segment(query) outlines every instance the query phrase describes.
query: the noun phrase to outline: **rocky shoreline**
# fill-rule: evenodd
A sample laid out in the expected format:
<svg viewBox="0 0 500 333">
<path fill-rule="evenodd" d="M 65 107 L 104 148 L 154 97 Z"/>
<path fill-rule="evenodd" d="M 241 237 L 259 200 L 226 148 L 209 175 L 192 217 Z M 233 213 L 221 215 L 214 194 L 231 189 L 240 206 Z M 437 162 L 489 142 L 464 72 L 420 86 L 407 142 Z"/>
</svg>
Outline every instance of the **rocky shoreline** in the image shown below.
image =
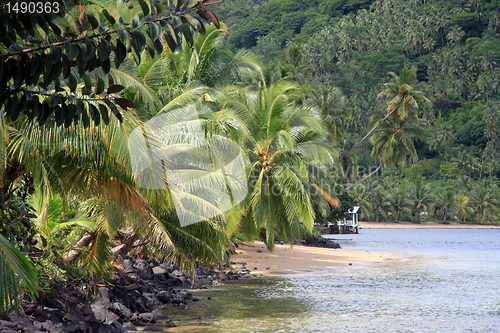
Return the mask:
<svg viewBox="0 0 500 333">
<path fill-rule="evenodd" d="M 248 270 L 240 272 L 225 268 L 220 271 L 204 268 L 197 268 L 197 277 L 195 281 L 186 271 L 180 271 L 176 265 L 168 263 L 161 263 L 152 258 L 141 258 L 127 257 L 123 262 L 124 270 L 116 272 L 108 284 L 96 283 L 96 295 L 88 300 L 86 296 L 87 292 L 73 285 L 60 282 L 53 283 L 50 291 L 40 297 L 36 304 L 31 303 L 23 307 L 20 312 L 9 316 L 0 316 L 0 333 L 38 333 L 42 332 L 65 333 L 119 333 L 138 330 L 137 327 L 144 326 L 144 331 L 165 331 L 154 324 L 170 327 L 175 325 L 159 307 L 174 307 L 187 308 L 191 302 L 199 301 L 187 290 L 192 289 L 205 289 L 219 282 L 251 277 L 257 277 Z"/>
<path fill-rule="evenodd" d="M 192 289 L 206 289 L 221 282 L 261 276 L 246 268 L 246 263 L 231 262 L 231 265 L 243 265 L 240 271 L 226 267 L 219 271 L 206 268 L 198 268 L 196 281 L 189 273 L 180 270 L 177 265 L 170 263 L 161 263 L 153 258 L 138 258 L 127 256 L 121 263 L 122 269 L 117 269 L 111 280 L 105 285 L 101 278 L 94 283 L 94 296 L 89 299 L 87 295 L 88 291 L 69 283 L 55 281 L 48 292 L 39 296 L 36 304 L 27 302 L 20 312 L 7 316 L 0 316 L 0 333 L 39 333 L 43 332 L 64 333 L 119 333 L 137 331 L 139 326 L 144 331 L 165 331 L 158 324 L 164 327 L 175 327 L 175 325 L 160 307 L 188 308 L 199 300 L 188 291 Z M 336 242 L 318 237 L 306 237 L 303 241 L 304 245 L 317 247 L 340 248 Z"/>
</svg>

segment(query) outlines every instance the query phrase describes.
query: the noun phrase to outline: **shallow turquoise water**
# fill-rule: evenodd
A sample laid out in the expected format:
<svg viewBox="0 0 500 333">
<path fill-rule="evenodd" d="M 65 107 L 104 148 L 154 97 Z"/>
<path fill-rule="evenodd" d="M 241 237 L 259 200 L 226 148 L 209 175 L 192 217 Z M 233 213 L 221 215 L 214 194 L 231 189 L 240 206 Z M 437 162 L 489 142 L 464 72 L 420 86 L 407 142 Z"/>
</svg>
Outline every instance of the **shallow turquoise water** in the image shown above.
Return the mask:
<svg viewBox="0 0 500 333">
<path fill-rule="evenodd" d="M 168 330 L 179 332 L 500 332 L 500 230 L 400 229 L 367 229 L 356 235 L 335 235 L 344 249 L 393 253 L 404 260 L 379 264 L 289 272 L 278 278 L 269 278 L 232 282 L 208 291 L 198 291 L 194 293 L 202 301 L 189 304 L 198 308 L 186 310 L 168 309 L 172 319 L 179 327 Z"/>
</svg>

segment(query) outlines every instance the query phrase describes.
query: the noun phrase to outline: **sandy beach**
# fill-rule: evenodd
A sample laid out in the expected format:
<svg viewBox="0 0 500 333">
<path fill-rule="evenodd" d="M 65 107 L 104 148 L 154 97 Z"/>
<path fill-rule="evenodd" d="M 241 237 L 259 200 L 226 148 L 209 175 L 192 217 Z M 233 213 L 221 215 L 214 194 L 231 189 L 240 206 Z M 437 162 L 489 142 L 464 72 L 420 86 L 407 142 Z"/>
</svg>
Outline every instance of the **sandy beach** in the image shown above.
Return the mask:
<svg viewBox="0 0 500 333">
<path fill-rule="evenodd" d="M 374 263 L 378 263 L 389 260 L 401 260 L 389 254 L 375 252 L 320 248 L 294 245 L 292 251 L 290 251 L 290 246 L 277 244 L 272 252 L 268 251 L 263 242 L 246 243 L 240 242 L 236 250 L 236 254 L 231 256 L 231 261 L 239 263 L 245 262 L 247 268 L 254 274 L 276 274 L 283 271 L 344 266 Z M 244 267 L 240 263 L 232 266 L 239 271 Z"/>
<path fill-rule="evenodd" d="M 405 222 L 364 222 L 360 221 L 359 224 L 360 229 L 500 229 L 500 226 L 480 225 L 476 225 L 456 223 L 443 224 L 434 222 L 423 222 L 419 223 Z"/>
</svg>

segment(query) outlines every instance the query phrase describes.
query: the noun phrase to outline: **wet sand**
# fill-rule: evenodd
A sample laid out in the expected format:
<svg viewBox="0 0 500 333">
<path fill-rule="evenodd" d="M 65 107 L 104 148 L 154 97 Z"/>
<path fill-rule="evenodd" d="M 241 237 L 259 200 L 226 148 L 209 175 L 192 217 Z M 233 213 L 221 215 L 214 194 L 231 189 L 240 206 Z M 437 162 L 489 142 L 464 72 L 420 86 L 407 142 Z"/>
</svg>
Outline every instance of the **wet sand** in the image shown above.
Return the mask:
<svg viewBox="0 0 500 333">
<path fill-rule="evenodd" d="M 289 245 L 281 245 L 277 244 L 272 252 L 268 251 L 263 242 L 246 243 L 240 242 L 236 250 L 236 254 L 231 256 L 231 261 L 236 262 L 246 262 L 246 268 L 250 270 L 252 274 L 277 274 L 284 271 L 344 266 L 377 263 L 389 260 L 401 260 L 390 254 L 374 252 L 337 249 L 320 248 L 294 245 L 291 252 Z M 232 266 L 239 271 L 244 267 L 240 263 Z"/>
</svg>

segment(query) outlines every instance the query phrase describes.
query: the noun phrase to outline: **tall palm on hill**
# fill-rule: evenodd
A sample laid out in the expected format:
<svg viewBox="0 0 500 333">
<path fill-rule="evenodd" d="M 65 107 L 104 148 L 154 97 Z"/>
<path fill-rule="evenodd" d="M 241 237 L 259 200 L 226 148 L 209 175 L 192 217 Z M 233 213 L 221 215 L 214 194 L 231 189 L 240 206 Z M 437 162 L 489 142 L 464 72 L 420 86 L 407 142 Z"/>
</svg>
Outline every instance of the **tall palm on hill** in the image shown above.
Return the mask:
<svg viewBox="0 0 500 333">
<path fill-rule="evenodd" d="M 377 117 L 371 130 L 354 146 L 340 157 L 339 161 L 360 145 L 365 140 L 377 129 L 379 125 L 387 120 L 395 113 L 399 117 L 401 121 L 404 121 L 411 116 L 418 117 L 414 110 L 418 109 L 418 102 L 430 102 L 427 98 L 422 95 L 422 91 L 419 89 L 421 84 L 417 82 L 416 69 L 405 68 L 400 77 L 391 71 L 389 74 L 392 78 L 390 82 L 384 84 L 385 88 L 379 95 L 379 97 L 384 96 L 390 98 L 385 114 L 377 116 Z"/>
<path fill-rule="evenodd" d="M 250 193 L 241 228 L 258 230 L 263 226 L 266 230 L 267 247 L 272 250 L 274 243 L 274 231 L 276 227 L 281 236 L 292 245 L 299 235 L 299 224 L 302 223 L 311 230 L 314 220 L 314 210 L 311 200 L 313 192 L 318 193 L 334 207 L 338 207 L 338 200 L 331 196 L 332 190 L 320 185 L 321 174 L 317 172 L 321 165 L 333 163 L 334 153 L 324 143 L 325 127 L 318 112 L 307 103 L 297 106 L 294 101 L 299 90 L 297 84 L 281 81 L 267 88 L 263 86 L 258 91 L 238 90 L 228 93 L 228 98 L 221 108 L 220 115 L 231 118 L 244 134 L 241 138 L 241 145 L 247 150 L 251 164 L 249 175 Z"/>
<path fill-rule="evenodd" d="M 370 140 L 373 146 L 372 152 L 372 156 L 380 158 L 386 163 L 396 163 L 404 167 L 406 164 L 406 157 L 409 155 L 414 161 L 418 158 L 414 143 L 415 138 L 423 139 L 423 131 L 418 127 L 413 118 L 406 118 L 402 120 L 395 114 L 394 114 L 378 126 L 374 134 Z"/>
</svg>

